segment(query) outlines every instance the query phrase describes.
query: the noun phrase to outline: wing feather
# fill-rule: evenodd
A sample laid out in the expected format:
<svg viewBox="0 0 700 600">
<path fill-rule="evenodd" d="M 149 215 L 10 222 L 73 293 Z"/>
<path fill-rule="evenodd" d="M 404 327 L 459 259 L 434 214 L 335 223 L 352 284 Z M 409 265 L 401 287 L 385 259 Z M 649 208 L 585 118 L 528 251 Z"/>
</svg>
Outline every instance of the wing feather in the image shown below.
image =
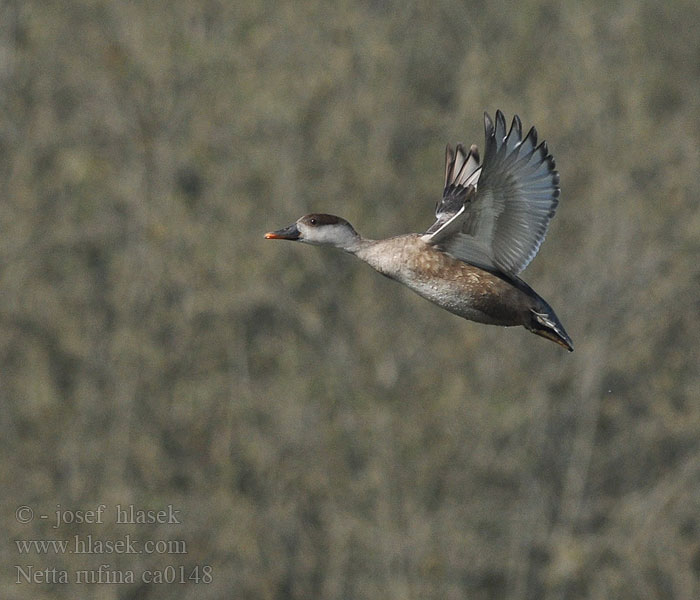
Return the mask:
<svg viewBox="0 0 700 600">
<path fill-rule="evenodd" d="M 442 199 L 437 204 L 435 213 L 436 221 L 426 232 L 433 233 L 438 230 L 455 216 L 463 207 L 468 196 L 470 187 L 475 187 L 480 172 L 478 148 L 473 144 L 467 153 L 462 144 L 458 144 L 454 150 L 448 144 L 446 148 L 445 161 L 445 181 Z"/>
<path fill-rule="evenodd" d="M 454 153 L 449 146 L 446 153 L 445 190 L 436 210 L 437 220 L 424 237 L 429 243 L 438 244 L 461 260 L 478 263 L 515 275 L 521 272 L 537 254 L 557 205 L 560 192 L 558 171 L 545 142 L 538 144 L 537 131 L 533 126 L 523 139 L 521 120 L 515 116 L 507 133 L 504 114 L 498 110 L 494 121 L 485 113 L 484 120 L 486 141 L 483 164 L 479 167 L 478 154 L 474 146 L 467 155 L 460 144 Z"/>
</svg>

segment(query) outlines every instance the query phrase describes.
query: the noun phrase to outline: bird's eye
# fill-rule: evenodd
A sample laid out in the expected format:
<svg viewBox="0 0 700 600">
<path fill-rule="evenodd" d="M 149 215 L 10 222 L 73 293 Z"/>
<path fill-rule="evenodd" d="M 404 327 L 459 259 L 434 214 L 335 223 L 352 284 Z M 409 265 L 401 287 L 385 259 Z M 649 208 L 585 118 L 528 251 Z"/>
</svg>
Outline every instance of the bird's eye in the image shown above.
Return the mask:
<svg viewBox="0 0 700 600">
<path fill-rule="evenodd" d="M 316 225 L 317 223 L 317 219 L 313 218 L 310 219 L 310 224 L 312 225 Z"/>
</svg>

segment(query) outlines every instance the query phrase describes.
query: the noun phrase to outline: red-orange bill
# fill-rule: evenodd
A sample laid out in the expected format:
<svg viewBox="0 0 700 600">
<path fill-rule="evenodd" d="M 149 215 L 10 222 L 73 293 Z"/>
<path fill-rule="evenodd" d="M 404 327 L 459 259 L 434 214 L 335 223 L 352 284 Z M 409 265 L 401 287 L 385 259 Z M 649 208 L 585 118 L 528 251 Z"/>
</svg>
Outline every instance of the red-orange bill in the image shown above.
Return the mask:
<svg viewBox="0 0 700 600">
<path fill-rule="evenodd" d="M 296 223 L 285 228 L 275 231 L 266 233 L 265 236 L 266 239 L 277 239 L 294 240 L 298 240 L 300 236 Z"/>
</svg>

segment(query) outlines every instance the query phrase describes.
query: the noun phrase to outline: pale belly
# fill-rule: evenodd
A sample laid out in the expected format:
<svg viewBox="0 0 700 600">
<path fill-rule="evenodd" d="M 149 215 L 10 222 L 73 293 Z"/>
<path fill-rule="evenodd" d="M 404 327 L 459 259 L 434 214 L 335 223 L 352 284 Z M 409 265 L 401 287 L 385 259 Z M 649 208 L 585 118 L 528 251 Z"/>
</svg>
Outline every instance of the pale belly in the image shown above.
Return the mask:
<svg viewBox="0 0 700 600">
<path fill-rule="evenodd" d="M 521 325 L 521 320 L 517 310 L 503 302 L 504 298 L 488 291 L 478 292 L 463 285 L 458 285 L 453 281 L 433 281 L 429 282 L 412 279 L 408 281 L 396 278 L 419 295 L 446 310 L 463 318 L 480 323 L 507 326 Z"/>
<path fill-rule="evenodd" d="M 381 273 L 405 285 L 421 296 L 450 312 L 469 320 L 487 324 L 506 326 L 523 325 L 527 320 L 531 299 L 513 284 L 493 274 L 453 258 L 419 240 L 418 235 L 410 234 L 375 243 L 365 251 L 358 253 L 359 257 Z"/>
</svg>

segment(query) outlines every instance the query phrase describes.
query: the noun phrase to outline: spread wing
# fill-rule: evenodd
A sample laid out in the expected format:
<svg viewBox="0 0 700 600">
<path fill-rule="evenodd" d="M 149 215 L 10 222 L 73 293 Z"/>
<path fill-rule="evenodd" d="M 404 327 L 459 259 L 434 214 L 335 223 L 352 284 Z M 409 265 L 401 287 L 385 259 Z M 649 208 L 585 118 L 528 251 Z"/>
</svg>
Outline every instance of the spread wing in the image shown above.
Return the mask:
<svg viewBox="0 0 700 600">
<path fill-rule="evenodd" d="M 508 134 L 503 114 L 497 110 L 495 123 L 485 114 L 486 143 L 483 163 L 467 182 L 467 191 L 462 193 L 462 204 L 456 211 L 458 196 L 452 194 L 447 205 L 444 197 L 438 208 L 445 204 L 444 218 L 437 221 L 423 237 L 426 242 L 438 245 L 458 259 L 488 268 L 496 268 L 513 275 L 520 273 L 534 258 L 545 236 L 549 223 L 555 212 L 559 195 L 559 176 L 545 142 L 537 145 L 537 132 L 533 126 L 523 139 L 520 119 L 515 116 Z"/>
</svg>

